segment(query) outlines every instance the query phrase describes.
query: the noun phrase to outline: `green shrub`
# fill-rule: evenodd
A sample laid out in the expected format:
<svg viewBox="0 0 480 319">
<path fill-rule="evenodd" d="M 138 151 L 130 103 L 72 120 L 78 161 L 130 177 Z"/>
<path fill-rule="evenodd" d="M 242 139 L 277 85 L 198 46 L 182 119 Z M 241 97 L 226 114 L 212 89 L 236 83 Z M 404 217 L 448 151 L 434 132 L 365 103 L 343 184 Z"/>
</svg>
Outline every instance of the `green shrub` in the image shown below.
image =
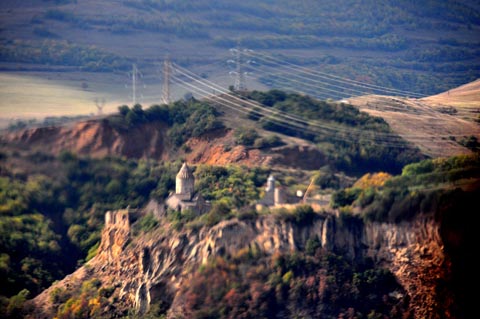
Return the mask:
<svg viewBox="0 0 480 319">
<path fill-rule="evenodd" d="M 257 138 L 254 143 L 252 147 L 260 149 L 265 148 L 270 148 L 280 146 L 285 144 L 278 135 L 270 135 L 264 138 Z"/>
<path fill-rule="evenodd" d="M 50 299 L 53 304 L 60 304 L 66 302 L 70 296 L 66 290 L 58 287 L 55 287 L 50 293 Z"/>
<path fill-rule="evenodd" d="M 136 221 L 134 225 L 132 225 L 132 229 L 134 236 L 136 236 L 142 233 L 146 233 L 149 232 L 159 225 L 159 223 L 157 219 L 153 214 L 150 213 L 143 216 Z"/>
<path fill-rule="evenodd" d="M 259 135 L 258 135 L 257 131 L 253 129 L 238 128 L 234 131 L 235 143 L 239 145 L 249 146 L 253 146 L 255 142 Z"/>
<path fill-rule="evenodd" d="M 317 249 L 320 248 L 321 248 L 321 243 L 317 237 L 315 237 L 307 240 L 305 247 L 305 252 L 306 254 L 311 256 L 315 255 Z"/>
<path fill-rule="evenodd" d="M 348 189 L 343 189 L 336 192 L 332 195 L 332 205 L 330 205 L 334 208 L 337 208 L 352 205 L 353 203 L 358 197 L 361 194 L 362 190 L 358 188 L 346 188 Z"/>
<path fill-rule="evenodd" d="M 87 262 L 97 255 L 98 250 L 100 243 L 100 241 L 98 241 L 95 245 L 91 246 L 89 250 L 88 249 L 87 257 L 85 259 L 86 263 Z"/>
</svg>

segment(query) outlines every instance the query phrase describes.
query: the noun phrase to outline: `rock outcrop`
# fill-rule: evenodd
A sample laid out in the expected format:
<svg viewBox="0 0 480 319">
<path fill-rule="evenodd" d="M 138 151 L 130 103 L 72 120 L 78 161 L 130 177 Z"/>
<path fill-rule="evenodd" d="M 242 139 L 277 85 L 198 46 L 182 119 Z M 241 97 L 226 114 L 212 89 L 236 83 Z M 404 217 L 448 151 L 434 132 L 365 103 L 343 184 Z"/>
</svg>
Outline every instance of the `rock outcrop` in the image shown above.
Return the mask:
<svg viewBox="0 0 480 319">
<path fill-rule="evenodd" d="M 18 147 L 24 147 L 34 151 L 49 153 L 56 155 L 66 150 L 82 155 L 93 157 L 116 156 L 123 156 L 129 158 L 145 158 L 161 160 L 170 160 L 182 157 L 190 163 L 197 164 L 222 165 L 235 164 L 250 166 L 276 166 L 293 167 L 310 170 L 319 168 L 327 163 L 325 155 L 313 145 L 301 140 L 294 139 L 290 144 L 280 147 L 259 149 L 238 145 L 234 141 L 233 131 L 228 129 L 220 129 L 198 137 L 190 138 L 185 144 L 187 151 L 179 150 L 171 146 L 167 134 L 168 127 L 162 122 L 145 123 L 125 130 L 115 129 L 109 121 L 97 119 L 74 123 L 67 126 L 56 126 L 33 128 L 6 134 L 0 137 L 0 142 Z"/>
<path fill-rule="evenodd" d="M 323 248 L 343 255 L 351 260 L 370 257 L 378 264 L 391 270 L 410 296 L 410 304 L 416 318 L 434 318 L 439 311 L 445 312 L 445 318 L 449 318 L 448 305 L 441 305 L 442 298 L 437 295 L 439 282 L 449 275 L 448 259 L 445 255 L 438 225 L 432 218 L 420 217 L 413 221 L 396 224 L 378 223 L 363 223 L 360 219 L 325 214 L 316 216 L 311 222 L 299 224 L 281 219 L 272 215 L 250 220 L 234 219 L 223 221 L 212 227 L 204 227 L 198 230 L 176 231 L 166 225 L 157 231 L 132 239 L 129 235 L 129 226 L 125 223 L 124 212 L 109 212 L 102 235 L 102 241 L 99 252 L 91 261 L 56 285 L 75 287 L 78 281 L 90 278 L 98 278 L 104 286 L 116 287 L 116 302 L 109 310 L 109 314 L 122 314 L 129 308 L 134 308 L 141 313 L 147 312 L 151 302 L 161 298 L 172 305 L 172 313 L 182 306 L 175 303 L 176 292 L 188 279 L 192 271 L 213 256 L 234 256 L 239 250 L 253 248 L 268 254 L 303 250 L 308 240 L 315 238 L 320 242 Z M 51 288 L 34 299 L 33 303 L 38 310 L 36 318 L 50 317 L 52 308 L 48 295 Z"/>
<path fill-rule="evenodd" d="M 166 129 L 163 125 L 156 123 L 147 124 L 129 129 L 128 131 L 116 130 L 107 121 L 101 120 L 89 120 L 66 126 L 55 126 L 34 128 L 8 134 L 2 136 L 2 140 L 6 142 L 28 147 L 31 149 L 49 153 L 57 154 L 64 150 L 68 150 L 81 155 L 86 155 L 94 157 L 101 157 L 109 155 L 126 156 L 126 157 L 135 158 L 149 157 L 154 158 L 162 158 L 165 152 L 164 137 Z"/>
</svg>

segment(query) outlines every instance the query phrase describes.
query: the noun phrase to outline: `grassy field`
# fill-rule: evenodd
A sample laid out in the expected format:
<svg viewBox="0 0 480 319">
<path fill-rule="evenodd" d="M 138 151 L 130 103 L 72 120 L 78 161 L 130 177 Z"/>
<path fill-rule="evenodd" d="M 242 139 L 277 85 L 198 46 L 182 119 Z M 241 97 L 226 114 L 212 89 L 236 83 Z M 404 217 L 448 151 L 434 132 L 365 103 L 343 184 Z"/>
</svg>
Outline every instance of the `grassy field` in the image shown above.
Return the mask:
<svg viewBox="0 0 480 319">
<path fill-rule="evenodd" d="M 73 70 L 92 70 L 128 72 L 130 63 L 137 63 L 143 71 L 155 72 L 155 64 L 169 54 L 173 61 L 191 70 L 201 69 L 212 79 L 219 73 L 228 74 L 227 60 L 233 58 L 228 49 L 238 45 L 272 55 L 280 55 L 282 61 L 320 70 L 334 75 L 378 85 L 430 95 L 473 81 L 479 77 L 479 49 L 480 15 L 477 5 L 471 1 L 431 1 L 415 3 L 410 1 L 381 2 L 371 1 L 307 1 L 296 3 L 284 0 L 272 1 L 244 1 L 237 3 L 225 0 L 213 2 L 207 0 L 185 1 L 133 1 L 129 0 L 107 1 L 27 1 L 19 5 L 17 1 L 5 0 L 0 2 L 0 61 L 3 70 L 20 71 L 19 64 L 37 63 L 45 70 L 68 66 Z M 260 74 L 262 61 L 255 61 L 259 64 L 252 72 L 267 79 L 263 83 L 268 86 L 269 74 Z M 124 80 L 112 82 L 123 88 Z M 121 101 L 125 93 L 119 89 Z M 61 49 L 51 49 L 57 45 Z"/>
<path fill-rule="evenodd" d="M 85 75 L 54 73 L 49 74 L 48 78 L 29 73 L 15 73 L 0 73 L 0 127 L 5 128 L 8 124 L 20 119 L 34 119 L 41 120 L 46 117 L 57 116 L 68 116 L 96 114 L 97 110 L 95 99 L 105 99 L 104 114 L 115 110 L 121 101 L 115 96 L 113 91 L 107 87 L 107 83 L 98 78 L 98 74 L 93 77 Z"/>
<path fill-rule="evenodd" d="M 29 72 L 9 72 L 0 74 L 0 126 L 5 127 L 10 122 L 20 119 L 41 119 L 52 116 L 67 116 L 97 114 L 96 100 L 105 100 L 104 113 L 110 113 L 116 111 L 118 106 L 124 104 L 131 104 L 131 88 L 126 87 L 127 76 L 103 73 L 97 73 L 93 74 L 76 72 L 76 73 L 49 72 L 49 74 Z M 151 87 L 149 91 L 158 91 L 160 87 Z M 142 102 L 140 95 L 138 102 Z"/>
<path fill-rule="evenodd" d="M 450 105 L 455 107 L 480 110 L 480 79 L 477 79 L 476 81 L 469 83 L 440 94 L 428 97 L 424 99 L 425 101 L 441 105 Z"/>
<path fill-rule="evenodd" d="M 132 105 L 132 90 L 131 79 L 128 74 L 75 72 L 2 72 L 0 76 L 0 128 L 6 128 L 8 124 L 20 119 L 24 120 L 33 118 L 40 120 L 46 117 L 57 116 L 67 116 L 97 114 L 95 99 L 105 99 L 104 114 L 116 112 L 119 106 L 124 104 Z M 137 81 L 137 103 L 142 104 L 145 108 L 153 104 L 160 104 L 162 92 L 161 73 L 145 70 L 151 74 L 143 78 L 139 77 Z M 185 85 L 171 84 L 171 100 L 181 99 L 187 93 L 192 92 L 196 98 L 202 98 L 203 95 L 212 93 L 202 86 L 202 91 L 196 91 L 190 87 Z M 214 81 L 226 89 L 234 80 L 225 72 L 218 72 L 208 80 Z M 253 80 L 246 80 L 250 89 L 266 89 Z M 201 74 L 201 68 L 197 71 Z"/>
<path fill-rule="evenodd" d="M 480 138 L 480 127 L 474 120 L 478 114 L 467 112 L 465 108 L 457 107 L 457 112 L 452 114 L 436 111 L 441 107 L 451 107 L 453 101 L 461 101 L 461 97 L 453 92 L 448 100 L 442 99 L 442 95 L 448 96 L 447 92 L 434 97 L 434 102 L 429 98 L 419 99 L 398 98 L 374 95 L 357 97 L 348 100 L 351 104 L 372 115 L 381 117 L 386 120 L 394 131 L 408 141 L 418 146 L 424 154 L 434 157 L 452 156 L 470 152 L 457 142 L 469 136 Z M 469 90 L 472 94 L 470 98 L 477 96 L 476 100 L 479 101 L 478 93 Z M 451 91 L 467 92 L 463 89 L 455 89 Z"/>
</svg>

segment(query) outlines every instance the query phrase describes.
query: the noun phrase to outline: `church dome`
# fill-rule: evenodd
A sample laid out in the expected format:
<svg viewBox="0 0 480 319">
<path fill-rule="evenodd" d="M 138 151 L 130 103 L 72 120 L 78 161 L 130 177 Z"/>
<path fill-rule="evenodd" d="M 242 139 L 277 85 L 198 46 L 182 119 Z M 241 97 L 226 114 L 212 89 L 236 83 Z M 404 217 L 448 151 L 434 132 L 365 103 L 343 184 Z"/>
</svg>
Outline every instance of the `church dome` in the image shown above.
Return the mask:
<svg viewBox="0 0 480 319">
<path fill-rule="evenodd" d="M 181 168 L 176 176 L 177 179 L 193 179 L 194 177 L 192 171 L 185 162 L 184 162 Z"/>
<path fill-rule="evenodd" d="M 266 191 L 269 192 L 273 192 L 275 188 L 275 178 L 271 175 L 270 175 L 267 180 L 267 184 Z"/>
</svg>

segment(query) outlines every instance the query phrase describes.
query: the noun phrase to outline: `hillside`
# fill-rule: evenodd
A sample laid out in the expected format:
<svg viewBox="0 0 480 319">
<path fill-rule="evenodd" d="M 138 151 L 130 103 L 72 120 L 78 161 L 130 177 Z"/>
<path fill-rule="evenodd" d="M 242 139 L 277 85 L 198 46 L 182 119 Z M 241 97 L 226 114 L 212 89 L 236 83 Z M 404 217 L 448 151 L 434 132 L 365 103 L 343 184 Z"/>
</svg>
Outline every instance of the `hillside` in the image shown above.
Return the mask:
<svg viewBox="0 0 480 319">
<path fill-rule="evenodd" d="M 96 316 L 127 317 L 134 308 L 137 315 L 146 318 L 164 315 L 168 318 L 203 318 L 207 316 L 226 318 L 247 315 L 253 317 L 291 317 L 300 313 L 306 316 L 329 318 L 354 314 L 359 316 L 374 315 L 390 318 L 467 318 L 473 304 L 468 292 L 473 286 L 470 278 L 474 275 L 473 256 L 475 230 L 470 221 L 478 191 L 478 156 L 461 157 L 423 162 L 407 166 L 401 176 L 392 177 L 386 184 L 386 192 L 374 187 L 374 200 L 369 202 L 363 194 L 358 197 L 359 202 L 374 207 L 353 215 L 346 209 L 340 213 L 329 210 L 319 212 L 300 206 L 292 211 L 279 209 L 260 214 L 244 211 L 240 215 L 228 216 L 209 224 L 210 214 L 197 217 L 179 227 L 175 218 L 155 213 L 155 205 L 149 204 L 143 212 L 123 210 L 109 213 L 111 217 L 106 217 L 98 254 L 84 266 L 54 285 L 27 304 L 28 318 L 70 317 L 83 313 Z M 393 200 L 383 200 L 393 208 L 377 204 L 385 194 L 393 194 Z M 152 225 L 150 212 L 161 217 Z M 414 201 L 402 198 L 401 194 L 418 198 Z M 432 189 L 432 185 L 437 185 L 442 180 L 441 188 Z M 372 192 L 372 187 L 365 187 L 362 192 Z M 131 218 L 130 223 L 120 216 Z M 463 189 L 454 187 L 461 184 Z"/>
<path fill-rule="evenodd" d="M 480 3 L 472 0 L 345 0 L 331 1 L 247 0 L 236 2 L 225 0 L 1 0 L 0 5 L 0 317 L 5 319 L 184 318 L 469 319 L 474 310 L 476 230 L 474 221 L 480 189 Z"/>
<path fill-rule="evenodd" d="M 121 106 L 116 114 L 65 125 L 23 129 L 3 136 L 0 157 L 0 249 L 0 312 L 8 318 L 25 317 L 24 311 L 43 318 L 60 317 L 126 316 L 137 311 L 147 317 L 183 313 L 188 317 L 201 318 L 208 314 L 215 317 L 244 313 L 255 317 L 302 313 L 331 318 L 355 311 L 362 314 L 380 313 L 395 318 L 447 311 L 455 319 L 466 303 L 464 287 L 469 275 L 457 272 L 463 263 L 469 263 L 468 250 L 458 250 L 458 243 L 468 243 L 471 232 L 467 218 L 478 191 L 478 156 L 469 156 L 425 161 L 403 167 L 424 158 L 420 151 L 395 134 L 384 120 L 369 115 L 347 104 L 321 101 L 303 95 L 273 90 L 234 93 L 205 100 L 182 100 L 166 105 L 154 105 L 144 110 L 141 105 Z M 163 202 L 175 188 L 175 176 L 184 158 L 194 165 L 195 184 L 203 198 L 211 203 L 211 210 L 202 216 L 189 211 L 176 212 L 163 208 Z M 265 192 L 265 184 L 273 173 L 288 196 L 298 198 L 298 191 L 308 193 L 305 203 L 317 203 L 318 212 L 307 206 L 268 207 L 257 211 L 255 205 Z M 121 217 L 104 219 L 105 211 L 132 208 L 131 229 L 105 228 L 102 236 L 103 220 L 120 221 Z M 402 176 L 398 178 L 382 171 L 383 189 L 370 174 L 381 170 Z M 204 288 L 208 278 L 216 278 L 213 291 Z M 313 290 L 310 301 L 301 302 L 306 288 Z M 226 107 L 235 99 L 241 100 L 234 109 Z M 362 184 L 352 182 L 366 172 Z M 113 284 L 119 277 L 125 286 Z M 358 296 L 370 295 L 368 303 Z M 338 274 L 333 282 L 328 273 Z M 440 247 L 450 247 L 445 253 Z M 48 289 L 55 280 L 61 280 Z"/>
<path fill-rule="evenodd" d="M 196 173 L 203 188 L 202 195 L 213 202 L 214 208 L 209 223 L 213 223 L 235 211 L 252 204 L 259 197 L 268 172 L 274 172 L 291 192 L 304 191 L 312 179 L 317 180 L 318 188 L 312 195 L 325 196 L 327 204 L 332 190 L 350 184 L 355 177 L 373 170 L 384 170 L 392 173 L 399 172 L 404 165 L 422 158 L 418 150 L 394 134 L 383 120 L 360 112 L 352 106 L 315 100 L 298 94 L 291 94 L 278 91 L 244 93 L 259 101 L 269 101 L 268 106 L 242 113 L 241 105 L 235 111 L 227 107 L 226 97 L 219 96 L 213 100 L 182 100 L 166 105 L 154 105 L 144 110 L 140 105 L 119 107 L 118 113 L 100 118 L 84 120 L 67 124 L 22 129 L 1 135 L 0 196 L 1 209 L 5 213 L 0 220 L 0 234 L 16 234 L 0 238 L 4 264 L 4 278 L 0 295 L 12 297 L 27 288 L 34 296 L 56 279 L 71 271 L 77 262 L 81 264 L 92 257 L 97 249 L 103 211 L 127 206 L 141 208 L 152 198 L 162 202 L 172 189 L 176 168 L 185 159 L 190 165 L 197 165 Z M 287 125 L 280 115 L 283 109 L 298 117 L 296 121 Z M 59 260 L 62 255 L 69 255 L 69 262 L 60 266 L 48 263 L 49 259 Z M 248 102 L 245 96 L 230 95 L 228 99 Z M 389 143 L 383 143 L 386 136 Z"/>
<path fill-rule="evenodd" d="M 479 109 L 480 94 L 479 88 L 480 80 L 475 81 L 436 95 L 418 99 L 393 96 L 368 95 L 349 98 L 347 102 L 372 115 L 384 118 L 394 131 L 408 141 L 416 145 L 425 154 L 432 157 L 452 156 L 458 154 L 466 154 L 470 151 L 465 147 L 470 139 L 480 140 Z M 479 145 L 475 143 L 470 146 L 470 150 L 478 150 Z"/>
<path fill-rule="evenodd" d="M 235 82 L 227 73 L 235 69 L 228 61 L 235 57 L 227 51 L 239 43 L 242 48 L 254 49 L 255 56 L 248 58 L 257 62 L 244 70 L 253 74 L 247 78 L 247 86 L 252 89 L 281 88 L 297 91 L 308 90 L 325 98 L 338 99 L 358 95 L 358 88 L 363 94 L 376 92 L 362 87 L 337 88 L 338 84 L 313 82 L 318 87 L 308 88 L 305 79 L 291 78 L 301 67 L 352 80 L 393 89 L 414 92 L 425 97 L 479 79 L 478 41 L 480 14 L 474 1 L 424 1 L 418 4 L 411 1 L 338 1 L 334 4 L 309 0 L 299 5 L 284 1 L 245 1 L 237 4 L 230 1 L 165 1 L 161 0 L 83 1 L 53 1 L 33 0 L 21 2 L 7 0 L 0 3 L 0 62 L 2 90 L 1 113 L 7 112 L 9 118 L 15 117 L 44 116 L 45 112 L 37 107 L 47 108 L 56 115 L 96 113 L 94 98 L 106 98 L 105 111 L 112 112 L 118 105 L 132 102 L 131 71 L 134 62 L 143 75 L 138 80 L 138 102 L 147 105 L 159 102 L 161 89 L 161 63 L 167 54 L 178 64 L 225 87 Z M 177 83 L 171 87 L 176 100 L 193 89 Z M 12 98 L 11 77 L 22 80 L 25 87 Z M 72 91 L 69 99 L 63 96 L 65 91 Z M 296 64 L 296 70 L 290 69 L 290 63 Z M 65 109 L 79 102 L 81 106 Z M 52 96 L 43 95 L 47 88 Z M 13 106 L 20 111 L 11 113 Z"/>
<path fill-rule="evenodd" d="M 155 105 L 145 110 L 139 104 L 131 108 L 125 105 L 119 108 L 119 113 L 94 120 L 69 124 L 64 126 L 51 126 L 19 130 L 4 135 L 2 139 L 6 145 L 15 145 L 35 151 L 46 152 L 57 155 L 65 149 L 85 156 L 125 156 L 129 158 L 145 158 L 161 160 L 175 160 L 181 158 L 193 163 L 203 163 L 219 165 L 233 164 L 280 166 L 312 170 L 328 165 L 353 174 L 361 174 L 372 168 L 396 173 L 406 164 L 422 157 L 415 145 L 407 143 L 396 135 L 382 119 L 369 116 L 348 105 L 321 101 L 302 95 L 273 90 L 267 92 L 251 91 L 239 96 L 235 94 L 217 96 L 213 99 L 180 101 L 167 105 Z"/>
<path fill-rule="evenodd" d="M 105 121 L 99 120 L 90 120 L 65 126 L 37 128 L 9 134 L 3 136 L 3 141 L 8 141 L 9 145 L 16 144 L 33 152 L 48 152 L 57 156 L 63 151 L 68 150 L 82 156 L 89 156 L 100 158 L 107 156 L 124 156 L 128 158 L 140 159 L 145 158 L 168 161 L 182 158 L 190 163 L 197 164 L 224 165 L 232 164 L 252 166 L 287 165 L 294 163 L 297 168 L 314 169 L 322 165 L 322 154 L 315 146 L 301 139 L 285 139 L 291 141 L 286 145 L 272 149 L 259 149 L 236 144 L 233 129 L 223 130 L 218 130 L 206 136 L 189 139 L 184 146 L 190 151 L 175 150 L 167 136 L 167 126 L 156 123 L 148 125 L 143 125 L 127 132 L 117 131 Z"/>
<path fill-rule="evenodd" d="M 433 104 L 437 106 L 451 106 L 460 108 L 458 109 L 463 109 L 475 111 L 480 114 L 480 79 L 477 80 L 452 89 L 442 93 L 424 98 L 422 100 Z"/>
<path fill-rule="evenodd" d="M 265 129 L 265 123 L 254 123 L 262 117 L 261 113 L 254 117 L 245 114 L 259 111 L 274 114 L 267 108 L 282 96 L 272 91 L 270 98 L 263 97 L 256 91 L 244 94 L 249 100 L 242 99 L 230 93 L 213 96 L 203 100 L 220 110 L 219 119 L 227 125 L 227 130 L 214 133 L 205 138 L 193 138 L 184 146 L 190 151 L 172 152 L 172 148 L 164 138 L 168 128 L 164 125 L 150 125 L 141 128 L 137 127 L 130 131 L 115 129 L 115 123 L 107 119 L 115 119 L 115 114 L 102 121 L 100 116 L 75 125 L 75 121 L 82 120 L 74 117 L 49 117 L 43 122 L 34 122 L 18 121 L 12 128 L 43 126 L 47 127 L 20 132 L 4 134 L 3 140 L 22 144 L 33 149 L 41 150 L 46 146 L 55 154 L 66 148 L 79 154 L 95 156 L 118 155 L 136 158 L 148 157 L 158 159 L 173 159 L 179 156 L 193 163 L 205 163 L 219 165 L 231 163 L 251 165 L 255 163 L 264 165 L 283 164 L 297 162 L 299 167 L 311 169 L 323 164 L 313 162 L 315 158 L 322 158 L 321 152 L 311 142 L 319 143 L 307 135 L 289 132 L 282 127 L 290 125 L 288 118 L 292 118 L 296 113 L 305 119 L 313 119 L 310 114 L 302 114 L 295 110 L 288 110 L 291 114 L 286 116 L 288 120 L 275 129 L 275 126 Z M 394 96 L 372 95 L 360 96 L 342 100 L 373 116 L 383 118 L 394 132 L 420 149 L 423 154 L 432 157 L 450 156 L 469 153 L 479 149 L 480 129 L 478 122 L 478 80 L 438 95 L 419 99 Z M 273 136 L 268 130 L 282 134 L 282 139 L 287 145 L 270 150 L 268 148 L 248 147 L 236 144 L 234 132 L 241 129 L 259 130 L 261 137 Z M 321 122 L 328 120 L 329 115 L 325 112 L 317 119 Z M 334 131 L 339 132 L 345 128 L 333 127 Z M 305 98 L 306 103 L 312 104 L 312 100 Z M 60 127 L 62 121 L 70 124 Z M 295 125 L 298 129 L 303 130 L 302 126 Z M 382 144 L 393 143 L 382 140 Z M 329 126 L 328 121 L 321 124 Z M 339 140 L 346 140 L 343 135 Z M 255 103 L 263 104 L 254 107 Z M 284 156 L 290 154 L 289 159 Z"/>
</svg>

